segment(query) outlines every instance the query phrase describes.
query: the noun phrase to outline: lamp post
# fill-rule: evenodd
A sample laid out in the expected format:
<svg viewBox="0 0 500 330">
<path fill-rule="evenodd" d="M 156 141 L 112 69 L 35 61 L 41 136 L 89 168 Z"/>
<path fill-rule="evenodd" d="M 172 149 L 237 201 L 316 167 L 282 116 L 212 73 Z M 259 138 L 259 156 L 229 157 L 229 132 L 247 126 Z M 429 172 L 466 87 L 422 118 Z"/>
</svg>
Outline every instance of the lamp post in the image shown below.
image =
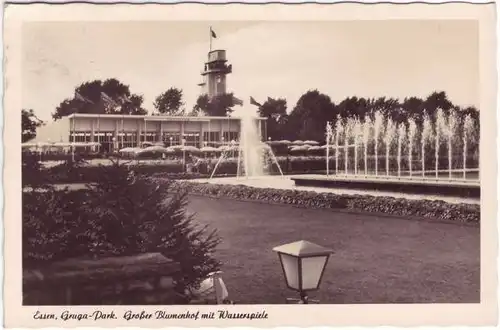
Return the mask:
<svg viewBox="0 0 500 330">
<path fill-rule="evenodd" d="M 223 146 L 225 141 L 224 136 L 221 137 L 222 144 Z"/>
<path fill-rule="evenodd" d="M 183 168 L 185 172 L 186 170 L 186 156 L 185 147 L 186 139 L 184 138 L 182 138 L 182 142 L 183 158 Z"/>
<path fill-rule="evenodd" d="M 173 137 L 171 136 L 169 137 L 170 145 L 169 144 L 170 148 L 172 145 Z"/>
<path fill-rule="evenodd" d="M 112 138 L 113 146 L 113 152 L 116 152 L 117 147 L 116 144 L 116 137 L 114 137 Z"/>
<path fill-rule="evenodd" d="M 318 289 L 322 279 L 322 277 L 330 256 L 333 252 L 332 250 L 307 241 L 299 241 L 283 245 L 273 248 L 278 254 L 286 282 L 288 288 L 299 292 L 301 299 L 294 299 L 290 298 L 286 301 L 294 301 L 303 304 L 308 304 L 309 300 L 307 294 L 308 291 L 314 291 Z"/>
<path fill-rule="evenodd" d="M 232 156 L 234 159 L 235 154 L 235 150 L 236 142 L 234 139 L 230 141 L 231 149 Z"/>
</svg>

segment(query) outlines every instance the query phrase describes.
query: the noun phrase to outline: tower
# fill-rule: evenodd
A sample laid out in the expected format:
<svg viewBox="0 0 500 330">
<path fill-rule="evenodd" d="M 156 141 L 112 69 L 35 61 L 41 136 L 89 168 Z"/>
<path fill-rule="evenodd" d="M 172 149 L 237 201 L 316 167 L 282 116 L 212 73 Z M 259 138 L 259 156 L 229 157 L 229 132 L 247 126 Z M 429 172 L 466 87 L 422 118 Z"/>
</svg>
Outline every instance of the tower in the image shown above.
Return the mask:
<svg viewBox="0 0 500 330">
<path fill-rule="evenodd" d="M 226 54 L 226 50 L 213 50 L 208 53 L 208 59 L 204 66 L 204 69 L 201 74 L 203 78 L 203 82 L 197 85 L 202 87 L 204 94 L 207 94 L 210 99 L 214 97 L 219 95 L 226 94 L 226 76 L 232 72 L 232 65 L 227 65 Z"/>
</svg>

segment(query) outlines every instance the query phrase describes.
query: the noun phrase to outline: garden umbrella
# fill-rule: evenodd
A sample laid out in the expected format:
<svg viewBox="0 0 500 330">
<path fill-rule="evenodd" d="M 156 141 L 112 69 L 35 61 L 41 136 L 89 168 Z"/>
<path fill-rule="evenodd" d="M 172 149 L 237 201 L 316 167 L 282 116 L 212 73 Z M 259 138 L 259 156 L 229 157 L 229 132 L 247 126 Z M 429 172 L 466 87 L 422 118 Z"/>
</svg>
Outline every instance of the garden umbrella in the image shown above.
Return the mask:
<svg viewBox="0 0 500 330">
<path fill-rule="evenodd" d="M 203 146 L 200 150 L 203 152 L 215 152 L 219 149 L 213 148 L 215 147 L 206 146 L 204 148 Z"/>
<path fill-rule="evenodd" d="M 304 144 L 312 145 L 314 146 L 319 145 L 319 142 L 311 140 L 308 140 L 304 141 Z"/>
<path fill-rule="evenodd" d="M 175 145 L 168 147 L 176 150 L 183 150 L 181 149 L 185 146 L 179 145 Z"/>
<path fill-rule="evenodd" d="M 290 149 L 290 151 L 294 152 L 301 151 L 307 151 L 309 148 L 309 146 L 295 146 Z"/>
<path fill-rule="evenodd" d="M 190 152 L 198 152 L 201 150 L 196 147 L 192 146 L 182 146 L 184 147 L 180 150 L 182 150 Z"/>
<path fill-rule="evenodd" d="M 39 143 L 34 143 L 30 142 L 28 143 L 24 143 L 22 144 L 22 148 L 27 148 L 39 147 L 43 146 Z"/>
<path fill-rule="evenodd" d="M 159 152 L 166 153 L 168 149 L 162 146 L 156 146 L 154 145 L 140 150 L 141 153 L 148 152 Z"/>
<path fill-rule="evenodd" d="M 304 143 L 304 141 L 300 140 L 296 140 L 291 143 L 294 145 L 303 145 Z"/>
<path fill-rule="evenodd" d="M 127 148 L 124 148 L 118 151 L 121 153 L 135 153 L 144 149 L 129 147 L 125 147 Z"/>
</svg>

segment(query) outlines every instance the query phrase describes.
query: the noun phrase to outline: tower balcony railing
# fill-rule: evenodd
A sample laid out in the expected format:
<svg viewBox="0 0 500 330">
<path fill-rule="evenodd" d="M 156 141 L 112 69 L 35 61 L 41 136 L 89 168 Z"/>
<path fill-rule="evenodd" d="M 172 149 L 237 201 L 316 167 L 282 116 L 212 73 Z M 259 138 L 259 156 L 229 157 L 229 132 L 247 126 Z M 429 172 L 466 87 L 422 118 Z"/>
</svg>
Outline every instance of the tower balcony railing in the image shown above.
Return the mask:
<svg viewBox="0 0 500 330">
<path fill-rule="evenodd" d="M 223 64 L 222 63 L 218 65 L 211 65 L 206 67 L 204 71 L 201 72 L 202 75 L 205 75 L 211 73 L 221 73 L 228 74 L 232 73 L 232 65 L 229 65 Z"/>
</svg>

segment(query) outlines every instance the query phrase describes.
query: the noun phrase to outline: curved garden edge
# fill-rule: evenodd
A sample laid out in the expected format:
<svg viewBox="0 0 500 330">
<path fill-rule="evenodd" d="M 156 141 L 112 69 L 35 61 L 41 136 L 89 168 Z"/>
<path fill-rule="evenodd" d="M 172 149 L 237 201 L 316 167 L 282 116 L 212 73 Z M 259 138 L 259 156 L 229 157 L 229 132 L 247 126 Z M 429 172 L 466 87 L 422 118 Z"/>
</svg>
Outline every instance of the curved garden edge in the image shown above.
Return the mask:
<svg viewBox="0 0 500 330">
<path fill-rule="evenodd" d="M 368 213 L 375 216 L 382 215 L 424 220 L 436 220 L 450 223 L 476 225 L 480 223 L 480 205 L 466 204 L 453 204 L 436 200 L 413 200 L 400 198 L 360 195 L 342 195 L 331 193 L 319 193 L 311 191 L 287 190 L 268 188 L 259 188 L 240 185 L 231 185 L 204 183 L 188 181 L 175 181 L 174 185 L 187 190 L 189 194 L 197 196 L 237 200 L 241 201 L 254 202 L 319 209 L 328 209 L 348 213 Z"/>
</svg>

